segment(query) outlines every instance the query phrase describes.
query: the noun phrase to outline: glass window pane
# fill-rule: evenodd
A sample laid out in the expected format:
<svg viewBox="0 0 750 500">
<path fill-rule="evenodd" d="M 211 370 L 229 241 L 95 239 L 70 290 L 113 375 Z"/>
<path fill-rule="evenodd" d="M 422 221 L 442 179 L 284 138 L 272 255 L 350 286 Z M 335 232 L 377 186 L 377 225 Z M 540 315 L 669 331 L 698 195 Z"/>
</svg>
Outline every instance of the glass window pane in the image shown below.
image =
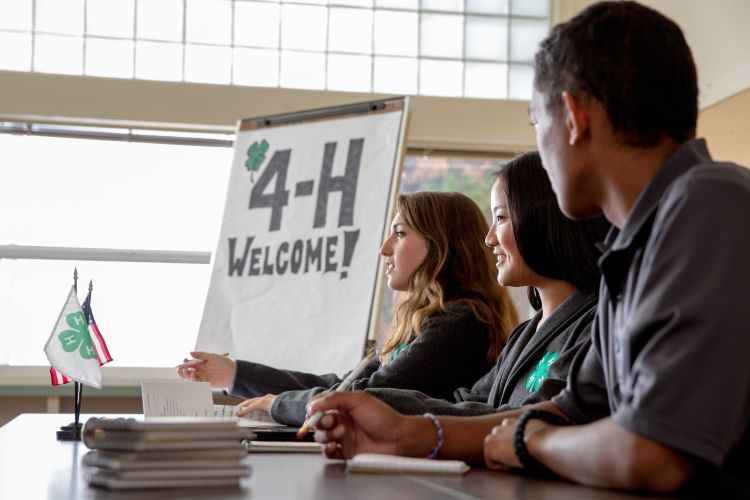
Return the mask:
<svg viewBox="0 0 750 500">
<path fill-rule="evenodd" d="M 373 7 L 373 0 L 331 0 L 329 5 L 357 6 L 362 7 Z"/>
<path fill-rule="evenodd" d="M 86 30 L 88 35 L 94 35 L 114 37 L 129 38 L 133 38 L 134 22 L 134 0 L 87 0 L 86 7 Z"/>
<path fill-rule="evenodd" d="M 534 72 L 532 66 L 522 65 L 511 65 L 510 70 L 509 95 L 508 99 L 526 100 L 530 100 L 532 92 Z"/>
<path fill-rule="evenodd" d="M 513 19 L 511 22 L 511 59 L 514 61 L 526 61 L 531 62 L 535 54 L 538 50 L 541 42 L 546 36 L 548 32 L 548 24 L 546 20 L 539 21 L 531 20 Z"/>
<path fill-rule="evenodd" d="M 334 51 L 370 54 L 372 50 L 372 26 L 373 18 L 371 10 L 357 9 L 331 8 L 329 18 L 329 43 L 328 47 L 329 51 Z"/>
<path fill-rule="evenodd" d="M 329 54 L 328 58 L 327 71 L 327 89 L 331 90 L 365 92 L 371 92 L 371 76 L 372 60 L 370 56 Z"/>
<path fill-rule="evenodd" d="M 420 55 L 425 56 L 459 58 L 463 58 L 463 17 L 455 15 L 431 14 L 423 14 L 421 18 L 420 43 Z"/>
<path fill-rule="evenodd" d="M 4 70 L 21 71 L 29 71 L 31 68 L 31 53 L 32 47 L 30 34 L 16 33 L 4 33 L 0 32 L 0 47 L 13 47 L 13 50 L 0 50 L 0 69 Z"/>
<path fill-rule="evenodd" d="M 373 91 L 377 93 L 388 93 L 413 95 L 417 94 L 418 68 L 418 59 L 387 57 L 375 57 L 374 72 Z"/>
<path fill-rule="evenodd" d="M 466 57 L 470 59 L 503 60 L 507 60 L 508 37 L 507 18 L 467 16 L 466 21 Z"/>
<path fill-rule="evenodd" d="M 511 14 L 518 16 L 523 16 L 546 17 L 549 15 L 549 0 L 512 0 L 511 5 Z"/>
<path fill-rule="evenodd" d="M 473 63 L 467 62 L 465 69 L 465 78 L 464 97 L 504 99 L 507 98 L 507 73 L 508 69 L 506 64 L 487 63 Z"/>
<path fill-rule="evenodd" d="M 165 250 L 214 251 L 220 226 L 232 153 L 230 148 L 182 146 L 0 134 L 0 149 L 17 163 L 23 159 L 23 168 L 0 168 L 0 211 L 15 216 L 0 218 L 0 243 L 7 244 Z M 210 265 L 55 261 L 1 259 L 0 264 L 0 317 L 24 323 L 31 331 L 50 332 L 71 282 L 72 267 L 78 265 L 82 284 L 93 278 L 96 319 L 119 366 L 164 366 L 174 363 L 164 358 L 164 352 L 184 351 L 194 344 L 210 274 Z M 13 335 L 13 339 L 2 338 L 2 342 L 17 341 L 13 348 L 0 350 L 0 362 L 21 365 L 47 365 L 38 336 Z M 15 323 L 7 323 L 4 332 L 20 332 Z"/>
<path fill-rule="evenodd" d="M 0 213 L 15 215 L 0 218 L 0 244 L 103 248 L 213 251 L 218 237 L 232 156 L 231 148 L 188 146 L 0 134 L 0 149 L 9 160 L 0 171 Z M 71 231 L 71 221 L 82 229 Z"/>
<path fill-rule="evenodd" d="M 30 31 L 32 27 L 32 0 L 4 0 L 0 2 L 0 29 L 25 30 Z"/>
<path fill-rule="evenodd" d="M 231 2 L 227 0 L 188 0 L 186 14 L 186 41 L 229 45 L 231 41 Z"/>
<path fill-rule="evenodd" d="M 138 0 L 137 25 L 137 37 L 141 39 L 145 39 L 175 41 L 182 41 L 183 37 L 183 0 L 161 0 L 157 1 L 149 0 Z"/>
<path fill-rule="evenodd" d="M 172 264 L 120 262 L 25 260 L 4 260 L 0 261 L 0 315 L 4 323 L 0 338 L 4 346 L 0 353 L 0 363 L 19 366 L 26 365 L 49 366 L 42 348 L 55 322 L 72 283 L 73 266 L 77 266 L 79 273 L 79 300 L 83 301 L 89 279 L 93 280 L 92 305 L 98 326 L 114 359 L 108 366 L 171 366 L 194 347 L 212 266 L 203 264 Z M 24 331 L 36 333 L 32 335 L 11 334 Z"/>
<path fill-rule="evenodd" d="M 324 51 L 326 47 L 327 15 L 327 8 L 318 6 L 292 5 L 282 5 L 281 42 L 282 48 L 318 51 Z"/>
<path fill-rule="evenodd" d="M 466 7 L 467 13 L 477 13 L 488 14 L 507 15 L 509 12 L 509 6 L 510 0 L 467 0 Z"/>
<path fill-rule="evenodd" d="M 410 12 L 380 11 L 375 11 L 374 45 L 375 54 L 392 55 L 416 56 L 418 44 L 418 14 Z"/>
<path fill-rule="evenodd" d="M 35 38 L 34 49 L 34 71 L 67 74 L 74 74 L 78 75 L 82 74 L 83 60 L 83 39 L 80 37 L 74 37 L 51 35 L 45 35 L 37 34 Z"/>
<path fill-rule="evenodd" d="M 279 50 L 234 48 L 233 84 L 246 85 L 276 87 L 279 83 Z"/>
<path fill-rule="evenodd" d="M 421 4 L 421 8 L 424 10 L 444 11 L 457 12 L 462 12 L 464 8 L 464 4 L 463 0 L 422 0 Z"/>
<path fill-rule="evenodd" d="M 136 55 L 135 74 L 136 78 L 143 79 L 170 81 L 182 81 L 182 76 L 183 48 L 181 44 L 158 42 L 136 41 Z"/>
<path fill-rule="evenodd" d="M 315 89 L 324 89 L 325 85 L 325 55 L 317 53 L 308 53 L 289 51 L 282 51 L 281 60 L 281 67 L 280 82 L 282 87 L 292 88 Z"/>
<path fill-rule="evenodd" d="M 280 11 L 279 5 L 260 2 L 236 2 L 235 7 L 234 44 L 238 45 L 277 48 L 279 44 L 279 33 Z"/>
<path fill-rule="evenodd" d="M 392 8 L 413 10 L 417 10 L 419 7 L 419 0 L 376 0 L 375 2 L 376 8 Z"/>
<path fill-rule="evenodd" d="M 413 156 L 409 155 L 405 158 L 402 176 L 401 192 L 411 193 L 424 190 L 447 192 L 460 192 L 474 200 L 484 213 L 489 213 L 489 194 L 491 183 L 489 175 L 497 166 L 499 158 L 473 159 L 431 155 Z"/>
<path fill-rule="evenodd" d="M 88 38 L 86 42 L 86 49 L 85 74 L 93 76 L 128 78 L 132 78 L 133 74 L 133 42 L 129 40 L 112 40 L 106 39 Z"/>
<path fill-rule="evenodd" d="M 35 15 L 36 15 L 35 30 L 39 32 L 78 35 L 83 35 L 84 19 L 84 4 L 83 0 L 36 0 Z"/>
<path fill-rule="evenodd" d="M 187 44 L 185 45 L 185 81 L 205 83 L 227 84 L 231 82 L 232 51 L 230 47 L 221 47 Z"/>
<path fill-rule="evenodd" d="M 462 94 L 463 72 L 463 63 L 458 61 L 447 61 L 425 60 L 420 60 L 419 93 L 423 95 L 429 95 L 455 97 L 460 97 Z"/>
</svg>

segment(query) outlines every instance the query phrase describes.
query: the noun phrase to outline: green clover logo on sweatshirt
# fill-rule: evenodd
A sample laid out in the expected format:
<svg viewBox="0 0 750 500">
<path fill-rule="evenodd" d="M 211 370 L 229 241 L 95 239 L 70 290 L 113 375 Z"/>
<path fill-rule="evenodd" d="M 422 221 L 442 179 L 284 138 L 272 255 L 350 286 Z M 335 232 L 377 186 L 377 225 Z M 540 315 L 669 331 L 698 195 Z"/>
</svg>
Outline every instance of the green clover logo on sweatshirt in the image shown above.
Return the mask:
<svg viewBox="0 0 750 500">
<path fill-rule="evenodd" d="M 525 386 L 528 391 L 531 392 L 538 390 L 540 384 L 547 376 L 548 371 L 553 362 L 558 358 L 558 353 L 554 352 L 547 352 L 541 359 L 527 378 Z"/>
<path fill-rule="evenodd" d="M 66 320 L 72 330 L 64 330 L 58 334 L 58 338 L 62 345 L 62 348 L 67 352 L 72 352 L 80 348 L 79 353 L 82 358 L 87 359 L 96 359 L 96 353 L 92 345 L 88 331 L 88 325 L 81 310 L 67 315 Z"/>
</svg>

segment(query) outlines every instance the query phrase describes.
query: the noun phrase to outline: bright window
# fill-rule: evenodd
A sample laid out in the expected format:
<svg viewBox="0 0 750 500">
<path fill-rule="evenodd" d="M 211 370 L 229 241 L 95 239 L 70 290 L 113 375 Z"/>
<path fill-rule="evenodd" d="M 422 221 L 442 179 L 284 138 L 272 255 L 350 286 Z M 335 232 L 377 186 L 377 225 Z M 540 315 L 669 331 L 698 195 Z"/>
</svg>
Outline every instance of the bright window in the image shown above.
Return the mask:
<svg viewBox="0 0 750 500">
<path fill-rule="evenodd" d="M 0 150 L 17 162 L 6 162 L 0 170 L 0 212 L 10 216 L 0 218 L 0 245 L 204 252 L 206 257 L 213 252 L 219 232 L 233 151 L 230 147 L 218 147 L 0 134 Z M 84 299 L 89 279 L 94 280 L 93 311 L 118 367 L 171 367 L 193 347 L 201 318 L 211 271 L 209 263 L 171 263 L 0 258 L 0 315 L 2 319 L 0 365 L 47 365 L 43 349 L 72 281 L 73 267 L 79 270 L 79 299 Z M 402 180 L 402 192 L 424 190 L 459 191 L 468 195 L 486 213 L 490 181 L 487 173 L 497 164 L 497 158 L 469 159 L 424 154 L 406 156 Z M 382 325 L 388 321 L 390 310 L 390 292 L 386 291 Z M 226 142 L 232 137 L 220 136 Z"/>
<path fill-rule="evenodd" d="M 191 146 L 0 134 L 0 148 L 8 160 L 0 169 L 0 211 L 7 216 L 0 218 L 0 245 L 16 245 L 174 251 L 213 252 L 219 231 L 232 153 L 231 148 Z M 0 364 L 25 365 L 47 365 L 43 349 L 72 281 L 73 267 L 79 267 L 79 299 L 83 300 L 89 278 L 94 282 L 93 310 L 118 366 L 171 366 L 194 345 L 211 270 L 209 264 L 192 264 L 21 259 L 1 258 L 0 263 L 0 317 L 4 318 L 0 338 L 4 346 L 0 353 Z"/>
<path fill-rule="evenodd" d="M 0 45 L 14 49 L 0 54 L 0 70 L 27 71 L 126 78 L 366 92 L 378 92 L 500 99 L 529 99 L 531 92 L 528 76 L 537 47 L 548 31 L 549 0 L 6 0 L 0 1 Z M 477 81 L 482 73 L 491 73 L 488 82 Z"/>
</svg>

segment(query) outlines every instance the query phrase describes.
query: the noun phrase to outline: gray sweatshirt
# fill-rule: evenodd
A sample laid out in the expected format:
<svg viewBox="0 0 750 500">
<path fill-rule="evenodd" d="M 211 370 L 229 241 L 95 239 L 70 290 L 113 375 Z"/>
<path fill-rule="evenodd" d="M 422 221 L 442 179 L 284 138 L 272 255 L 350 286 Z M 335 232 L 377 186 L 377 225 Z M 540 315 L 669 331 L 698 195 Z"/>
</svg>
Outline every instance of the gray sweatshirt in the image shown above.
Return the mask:
<svg viewBox="0 0 750 500">
<path fill-rule="evenodd" d="M 349 390 L 360 390 L 382 387 L 408 389 L 421 392 L 436 398 L 449 398 L 456 388 L 473 383 L 490 368 L 485 358 L 489 345 L 487 324 L 480 322 L 466 305 L 450 306 L 450 312 L 438 313 L 424 320 L 421 326 L 421 334 L 391 362 L 384 365 L 375 360 L 351 386 Z M 304 422 L 307 402 L 320 392 L 336 387 L 344 379 L 335 374 L 316 375 L 272 368 L 261 364 L 238 360 L 234 382 L 229 393 L 241 397 L 255 397 L 271 393 L 277 396 L 270 410 L 272 417 L 279 422 L 291 425 L 300 425 Z"/>
<path fill-rule="evenodd" d="M 551 399 L 565 387 L 568 373 L 574 357 L 581 352 L 585 354 L 590 344 L 590 330 L 596 309 L 597 299 L 595 295 L 578 291 L 561 304 L 537 330 L 541 314 L 519 325 L 512 333 L 508 344 L 499 357 L 496 365 L 469 389 L 460 388 L 455 391 L 452 400 L 434 398 L 417 391 L 379 388 L 366 390 L 403 414 L 420 414 L 428 412 L 440 415 L 480 415 L 503 411 Z"/>
</svg>

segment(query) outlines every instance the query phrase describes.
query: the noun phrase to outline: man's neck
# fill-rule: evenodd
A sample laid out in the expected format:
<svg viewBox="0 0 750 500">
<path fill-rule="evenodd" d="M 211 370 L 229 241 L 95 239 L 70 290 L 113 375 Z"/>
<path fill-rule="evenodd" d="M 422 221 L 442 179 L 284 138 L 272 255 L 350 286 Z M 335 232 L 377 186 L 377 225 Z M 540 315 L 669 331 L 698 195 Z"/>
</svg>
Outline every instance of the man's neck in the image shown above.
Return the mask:
<svg viewBox="0 0 750 500">
<path fill-rule="evenodd" d="M 663 139 L 656 145 L 649 148 L 639 148 L 627 146 L 613 147 L 599 163 L 602 167 L 600 171 L 600 178 L 602 190 L 602 201 L 600 206 L 605 217 L 621 230 L 630 214 L 637 199 L 659 169 L 667 159 L 680 145 L 672 139 Z"/>
</svg>

